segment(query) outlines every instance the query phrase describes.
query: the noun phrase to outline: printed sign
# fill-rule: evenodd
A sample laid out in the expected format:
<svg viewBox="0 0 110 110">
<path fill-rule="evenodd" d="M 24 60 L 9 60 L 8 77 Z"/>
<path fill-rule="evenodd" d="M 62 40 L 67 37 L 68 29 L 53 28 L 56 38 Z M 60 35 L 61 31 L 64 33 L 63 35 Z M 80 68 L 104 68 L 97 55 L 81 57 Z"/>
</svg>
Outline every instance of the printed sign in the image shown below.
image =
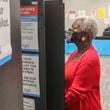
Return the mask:
<svg viewBox="0 0 110 110">
<path fill-rule="evenodd" d="M 23 93 L 26 95 L 32 96 L 36 96 L 39 97 L 40 96 L 40 92 L 39 85 L 40 87 L 39 82 L 39 55 L 37 54 L 23 54 L 22 57 L 22 67 L 23 81 Z"/>
<path fill-rule="evenodd" d="M 82 17 L 80 16 L 86 16 L 86 10 L 78 10 L 78 16 Z"/>
<path fill-rule="evenodd" d="M 35 110 L 35 103 L 34 99 L 24 98 L 23 99 L 24 109 L 22 110 Z"/>
<path fill-rule="evenodd" d="M 0 0 L 0 67 L 2 65 L 11 59 L 12 50 L 11 43 L 11 36 L 10 33 L 11 35 L 10 22 L 10 5 L 9 0 Z"/>
<path fill-rule="evenodd" d="M 71 10 L 70 12 L 69 10 L 69 19 L 75 19 L 75 15 L 76 17 L 75 13 L 76 15 L 75 10 Z"/>
<path fill-rule="evenodd" d="M 97 8 L 97 18 L 102 19 L 106 18 L 106 11 L 105 7 L 101 7 L 103 8 Z"/>
<path fill-rule="evenodd" d="M 104 18 L 104 24 L 107 24 L 107 26 L 110 22 L 110 18 Z"/>
<path fill-rule="evenodd" d="M 35 5 L 30 6 L 32 5 L 27 6 L 27 5 L 25 6 L 21 6 L 21 29 L 22 45 L 22 50 L 25 51 L 29 51 L 34 52 L 38 51 L 39 47 L 38 46 L 38 7 L 39 6 Z"/>
</svg>

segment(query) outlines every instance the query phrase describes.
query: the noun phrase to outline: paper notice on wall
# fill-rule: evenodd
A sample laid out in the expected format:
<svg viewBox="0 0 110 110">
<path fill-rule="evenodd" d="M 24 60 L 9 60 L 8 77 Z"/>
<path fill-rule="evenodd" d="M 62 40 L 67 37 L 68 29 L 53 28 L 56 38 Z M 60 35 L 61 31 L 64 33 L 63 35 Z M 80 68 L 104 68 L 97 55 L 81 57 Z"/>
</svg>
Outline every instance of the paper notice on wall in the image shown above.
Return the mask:
<svg viewBox="0 0 110 110">
<path fill-rule="evenodd" d="M 106 17 L 106 12 L 105 8 L 97 8 L 97 18 L 102 19 Z"/>
<path fill-rule="evenodd" d="M 96 10 L 92 10 L 91 12 L 91 16 L 94 17 L 96 17 L 97 13 L 96 15 Z"/>
<path fill-rule="evenodd" d="M 35 110 L 35 103 L 34 99 L 27 98 L 23 98 L 23 103 L 24 109 L 22 110 Z"/>
<path fill-rule="evenodd" d="M 37 54 L 23 54 L 22 57 L 22 67 L 23 81 L 23 94 L 31 96 L 34 96 L 39 97 L 40 95 L 40 91 L 39 76 L 39 55 Z"/>
<path fill-rule="evenodd" d="M 36 5 L 30 6 L 31 5 L 27 6 L 21 6 L 21 33 L 22 49 L 24 51 L 30 51 L 35 52 L 39 50 L 38 43 L 38 6 Z"/>
<path fill-rule="evenodd" d="M 72 10 L 70 11 L 69 12 L 69 19 L 74 19 L 75 17 L 75 12 L 76 11 Z"/>
<path fill-rule="evenodd" d="M 84 16 L 86 16 L 86 10 L 78 10 L 78 15 L 79 17 Z"/>
<path fill-rule="evenodd" d="M 110 22 L 110 18 L 105 18 L 104 20 L 104 24 L 109 24 Z"/>
<path fill-rule="evenodd" d="M 11 59 L 12 52 L 11 41 L 11 35 L 10 20 L 10 4 L 9 0 L 0 0 L 0 67 L 2 65 Z"/>
</svg>

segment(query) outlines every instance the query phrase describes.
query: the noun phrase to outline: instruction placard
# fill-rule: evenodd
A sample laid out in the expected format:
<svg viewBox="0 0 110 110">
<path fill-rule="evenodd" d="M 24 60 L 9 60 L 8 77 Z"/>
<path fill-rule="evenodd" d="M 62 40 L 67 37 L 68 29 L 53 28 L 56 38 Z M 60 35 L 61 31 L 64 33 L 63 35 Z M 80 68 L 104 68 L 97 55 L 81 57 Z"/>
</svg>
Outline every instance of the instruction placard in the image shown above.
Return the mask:
<svg viewBox="0 0 110 110">
<path fill-rule="evenodd" d="M 38 51 L 39 47 L 38 49 L 38 6 L 36 5 L 30 6 L 32 5 L 27 6 L 28 5 L 24 6 L 21 6 L 21 30 L 22 46 L 22 50 L 25 51 L 29 51 L 34 52 Z"/>
<path fill-rule="evenodd" d="M 24 108 L 23 110 L 35 110 L 35 103 L 34 99 L 27 98 L 23 98 L 23 102 Z"/>
<path fill-rule="evenodd" d="M 11 33 L 10 18 L 10 4 L 9 0 L 0 0 L 0 67 L 2 65 L 11 59 L 12 50 L 11 45 Z"/>
<path fill-rule="evenodd" d="M 23 81 L 23 93 L 26 95 L 39 97 L 40 96 L 40 92 L 39 77 L 39 55 L 37 54 L 23 54 L 22 57 L 22 67 Z"/>
</svg>

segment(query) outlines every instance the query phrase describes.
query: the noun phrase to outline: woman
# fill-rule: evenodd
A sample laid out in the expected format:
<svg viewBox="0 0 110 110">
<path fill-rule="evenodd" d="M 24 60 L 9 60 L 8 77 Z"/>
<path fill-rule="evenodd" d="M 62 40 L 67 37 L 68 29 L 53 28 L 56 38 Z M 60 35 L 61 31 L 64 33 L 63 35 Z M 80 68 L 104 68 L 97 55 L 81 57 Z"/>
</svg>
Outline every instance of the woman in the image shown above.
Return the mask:
<svg viewBox="0 0 110 110">
<path fill-rule="evenodd" d="M 96 51 L 92 45 L 92 41 L 93 39 L 96 35 L 98 31 L 98 27 L 97 23 L 93 18 L 85 16 L 86 17 L 82 17 L 76 18 L 72 25 L 71 29 L 69 29 L 68 33 L 69 33 L 66 37 L 68 42 L 70 42 L 70 41 L 76 44 L 77 48 L 70 56 L 68 59 L 68 60 L 65 65 L 65 81 L 66 79 L 65 88 L 65 106 L 66 110 L 101 110 L 100 97 L 100 65 L 99 58 Z"/>
</svg>

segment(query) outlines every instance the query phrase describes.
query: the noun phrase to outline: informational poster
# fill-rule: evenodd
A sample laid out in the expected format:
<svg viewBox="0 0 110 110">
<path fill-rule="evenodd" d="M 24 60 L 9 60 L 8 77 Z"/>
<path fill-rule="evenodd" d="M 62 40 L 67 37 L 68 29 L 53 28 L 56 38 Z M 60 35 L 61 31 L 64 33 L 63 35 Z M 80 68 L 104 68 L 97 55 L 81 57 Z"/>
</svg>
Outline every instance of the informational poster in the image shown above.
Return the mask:
<svg viewBox="0 0 110 110">
<path fill-rule="evenodd" d="M 91 16 L 94 17 L 96 17 L 97 13 L 96 15 L 96 10 L 92 10 L 91 12 Z"/>
<path fill-rule="evenodd" d="M 76 15 L 75 10 L 71 10 L 70 12 L 69 10 L 69 19 L 75 19 Z"/>
<path fill-rule="evenodd" d="M 35 100 L 33 99 L 27 98 L 23 98 L 23 102 L 24 108 L 23 110 L 35 110 Z"/>
<path fill-rule="evenodd" d="M 38 43 L 38 5 L 23 5 L 25 6 L 21 6 L 21 30 L 22 46 L 22 50 L 25 51 L 37 52 L 39 50 Z"/>
<path fill-rule="evenodd" d="M 97 18 L 102 19 L 106 18 L 106 11 L 104 7 L 100 8 L 97 8 Z"/>
<path fill-rule="evenodd" d="M 22 67 L 23 81 L 23 94 L 31 96 L 39 97 L 40 96 L 40 92 L 39 77 L 39 55 L 37 54 L 22 54 Z"/>
<path fill-rule="evenodd" d="M 78 16 L 82 17 L 80 16 L 86 16 L 86 10 L 78 10 Z"/>
<path fill-rule="evenodd" d="M 110 18 L 104 18 L 104 24 L 109 24 L 110 22 Z"/>
<path fill-rule="evenodd" d="M 10 4 L 9 0 L 0 0 L 0 67 L 2 65 L 11 59 L 12 55 L 11 57 L 12 53 L 11 40 L 11 33 L 10 18 Z"/>
</svg>

